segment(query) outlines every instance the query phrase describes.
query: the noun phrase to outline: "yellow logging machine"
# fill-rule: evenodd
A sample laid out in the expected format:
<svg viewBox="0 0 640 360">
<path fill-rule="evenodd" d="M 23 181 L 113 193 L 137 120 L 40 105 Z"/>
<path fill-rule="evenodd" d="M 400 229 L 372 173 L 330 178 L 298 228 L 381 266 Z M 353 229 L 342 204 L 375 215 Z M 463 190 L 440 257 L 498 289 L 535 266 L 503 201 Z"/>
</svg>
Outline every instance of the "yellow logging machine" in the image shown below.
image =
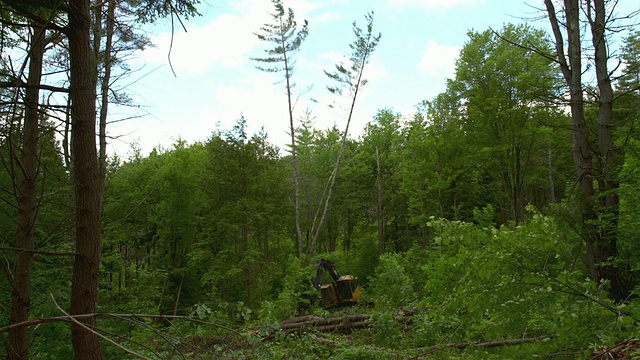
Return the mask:
<svg viewBox="0 0 640 360">
<path fill-rule="evenodd" d="M 352 275 L 348 275 L 340 276 L 336 269 L 336 265 L 324 259 L 320 259 L 316 261 L 315 267 L 317 270 L 317 274 L 313 281 L 314 287 L 320 290 L 324 307 L 341 306 L 348 306 L 356 304 L 359 301 L 360 289 L 358 278 Z M 322 284 L 324 276 L 327 271 L 333 279 L 333 283 L 327 284 Z"/>
</svg>

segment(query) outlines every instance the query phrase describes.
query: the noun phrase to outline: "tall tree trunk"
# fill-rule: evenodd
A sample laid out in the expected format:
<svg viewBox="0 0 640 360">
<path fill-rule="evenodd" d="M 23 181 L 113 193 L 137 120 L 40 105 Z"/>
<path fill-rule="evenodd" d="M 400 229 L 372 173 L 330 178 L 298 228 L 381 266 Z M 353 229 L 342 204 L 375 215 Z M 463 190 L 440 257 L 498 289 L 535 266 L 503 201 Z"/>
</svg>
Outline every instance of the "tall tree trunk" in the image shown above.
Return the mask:
<svg viewBox="0 0 640 360">
<path fill-rule="evenodd" d="M 287 53 L 285 51 L 283 54 L 285 73 L 288 107 L 289 123 L 291 142 L 292 165 L 294 181 L 295 222 L 297 243 L 296 252 L 299 259 L 304 253 L 304 238 L 302 233 L 301 220 L 301 211 L 300 198 L 301 196 L 299 174 L 298 170 L 297 149 L 295 135 L 295 130 L 293 112 L 293 106 L 290 79 L 291 75 L 289 70 L 290 68 L 288 61 Z M 285 45 L 284 38 L 281 42 Z"/>
<path fill-rule="evenodd" d="M 336 180 L 344 154 L 348 137 L 350 124 L 359 92 L 366 83 L 366 81 L 363 77 L 364 69 L 377 45 L 380 39 L 381 35 L 375 36 L 372 34 L 373 28 L 373 12 L 369 12 L 365 17 L 367 21 L 366 33 L 359 29 L 354 22 L 353 29 L 356 36 L 356 41 L 350 45 L 353 51 L 351 57 L 352 63 L 351 70 L 346 70 L 344 66 L 336 66 L 338 72 L 332 74 L 325 71 L 325 74 L 330 78 L 337 81 L 343 86 L 348 86 L 351 97 L 351 102 L 347 118 L 344 132 L 341 137 L 341 143 L 338 155 L 326 189 L 326 196 L 322 210 L 322 214 L 319 219 L 318 224 L 307 252 L 307 258 L 310 259 L 313 255 L 320 236 L 323 225 L 328 213 L 329 208 L 331 203 Z M 335 88 L 328 88 L 332 92 L 340 92 Z M 314 219 L 314 225 L 319 213 L 319 210 Z M 315 229 L 312 226 L 312 234 Z"/>
<path fill-rule="evenodd" d="M 383 208 L 383 192 L 381 174 L 381 170 L 379 150 L 378 146 L 376 146 L 376 154 L 377 176 L 377 207 L 378 247 L 378 252 L 380 255 L 384 253 L 385 247 L 384 235 Z"/>
<path fill-rule="evenodd" d="M 362 54 L 360 61 L 361 65 L 357 74 L 356 81 L 351 90 L 352 94 L 351 104 L 345 127 L 345 130 L 341 138 L 341 143 L 338 155 L 332 173 L 331 172 L 327 190 L 326 189 L 327 195 L 325 200 L 323 209 L 310 245 L 307 250 L 307 258 L 312 259 L 317 244 L 320 237 L 321 231 L 328 213 L 332 198 L 338 172 L 340 168 L 347 142 L 349 129 L 358 93 L 362 85 L 364 66 L 366 63 L 368 58 L 369 52 Z M 318 214 L 315 215 L 314 224 Z"/>
<path fill-rule="evenodd" d="M 262 233 L 263 242 L 264 250 L 264 261 L 267 266 L 269 263 L 270 258 L 269 253 L 269 230 L 268 232 L 269 227 L 266 223 L 263 228 L 259 230 L 259 234 Z"/>
<path fill-rule="evenodd" d="M 39 86 L 41 81 L 43 57 L 45 49 L 45 29 L 34 24 L 29 59 L 29 71 L 25 96 L 25 114 L 23 128 L 22 151 L 20 163 L 20 186 L 18 196 L 18 227 L 16 237 L 16 254 L 13 283 L 10 323 L 18 323 L 28 320 L 31 301 L 30 293 L 33 257 L 34 243 L 34 231 L 37 209 L 36 197 L 37 193 L 36 185 L 37 179 L 38 154 L 39 110 Z M 26 326 L 9 330 L 9 341 L 7 354 L 9 359 L 28 359 L 28 352 L 29 338 Z"/>
<path fill-rule="evenodd" d="M 553 172 L 554 172 L 553 167 L 553 151 L 550 146 L 549 150 L 548 151 L 548 157 L 549 179 L 550 202 L 553 204 L 557 203 L 556 199 L 555 188 L 555 184 Z"/>
<path fill-rule="evenodd" d="M 71 314 L 75 315 L 96 313 L 98 298 L 98 277 L 100 257 L 100 189 L 98 160 L 96 148 L 96 93 L 95 74 L 96 68 L 91 46 L 90 0 L 70 0 L 68 8 L 68 32 L 70 63 L 71 68 L 70 79 L 71 119 L 71 145 L 74 168 L 72 180 L 74 185 L 75 201 L 75 217 L 76 255 L 73 267 L 71 302 Z M 98 335 L 89 331 L 75 322 L 72 326 L 72 341 L 76 359 L 103 359 Z M 88 317 L 80 320 L 86 327 L 96 327 L 96 317 Z"/>
<path fill-rule="evenodd" d="M 619 185 L 616 175 L 618 165 L 617 160 L 616 147 L 613 141 L 612 131 L 613 125 L 613 102 L 614 96 L 607 64 L 608 58 L 607 47 L 605 32 L 607 18 L 605 0 L 593 0 L 593 7 L 595 18 L 591 16 L 591 2 L 588 3 L 588 13 L 592 37 L 592 42 L 595 52 L 595 64 L 598 88 L 600 97 L 597 128 L 598 146 L 601 167 L 600 171 L 599 188 L 601 210 L 606 214 L 606 218 L 609 223 L 600 228 L 598 242 L 595 247 L 595 255 L 596 261 L 606 265 L 598 266 L 599 278 L 609 280 L 611 285 L 611 293 L 616 300 L 622 300 L 626 295 L 626 291 L 623 287 L 616 269 L 609 261 L 617 256 L 617 229 L 619 210 L 619 198 L 617 192 Z"/>
<path fill-rule="evenodd" d="M 586 243 L 588 263 L 593 281 L 609 280 L 611 284 L 610 293 L 615 300 L 621 300 L 625 291 L 619 281 L 619 277 L 614 266 L 608 264 L 617 254 L 616 243 L 617 237 L 616 233 L 619 205 L 619 199 L 615 192 L 619 183 L 615 178 L 616 156 L 612 135 L 613 97 L 610 75 L 607 66 L 608 57 L 605 34 L 607 17 L 605 0 L 590 0 L 585 3 L 595 57 L 596 72 L 600 99 L 597 129 L 597 136 L 599 156 L 598 163 L 600 167 L 596 175 L 593 168 L 592 146 L 589 141 L 589 131 L 585 121 L 583 91 L 581 81 L 581 65 L 582 61 L 580 23 L 580 0 L 564 0 L 565 24 L 568 36 L 568 54 L 564 53 L 563 42 L 560 26 L 551 0 L 544 0 L 555 38 L 557 58 L 566 81 L 569 86 L 572 123 L 574 164 L 576 164 L 579 195 L 578 199 L 582 216 L 582 235 Z M 610 223 L 597 228 L 595 222 L 601 216 Z M 597 195 L 593 185 L 594 179 L 598 180 L 599 186 Z M 602 202 L 597 206 L 596 198 Z M 595 19 L 591 14 L 595 11 Z M 569 63 L 565 60 L 567 55 Z"/>
<path fill-rule="evenodd" d="M 115 23 L 115 18 L 116 0 L 108 0 L 107 7 L 106 32 L 105 47 L 103 51 L 104 72 L 100 87 L 101 96 L 99 120 L 99 157 L 100 179 L 100 197 L 103 198 L 104 188 L 106 179 L 107 165 L 107 148 L 106 133 L 110 85 L 112 65 L 112 52 Z M 97 40 L 98 48 L 93 50 L 99 54 L 99 40 Z M 96 11 L 101 12 L 101 6 Z M 95 16 L 100 20 L 102 16 Z"/>
<path fill-rule="evenodd" d="M 579 0 L 564 0 L 565 24 L 567 33 L 568 53 L 564 53 L 564 42 L 552 0 L 545 0 L 545 3 L 555 39 L 557 58 L 565 80 L 569 87 L 571 116 L 572 122 L 573 154 L 579 193 L 577 198 L 582 216 L 582 235 L 585 240 L 590 272 L 593 279 L 599 279 L 595 266 L 594 243 L 596 232 L 593 222 L 596 218 L 594 207 L 594 194 L 591 146 L 589 142 L 589 130 L 585 121 L 584 112 L 584 101 L 582 83 L 582 61 Z"/>
</svg>

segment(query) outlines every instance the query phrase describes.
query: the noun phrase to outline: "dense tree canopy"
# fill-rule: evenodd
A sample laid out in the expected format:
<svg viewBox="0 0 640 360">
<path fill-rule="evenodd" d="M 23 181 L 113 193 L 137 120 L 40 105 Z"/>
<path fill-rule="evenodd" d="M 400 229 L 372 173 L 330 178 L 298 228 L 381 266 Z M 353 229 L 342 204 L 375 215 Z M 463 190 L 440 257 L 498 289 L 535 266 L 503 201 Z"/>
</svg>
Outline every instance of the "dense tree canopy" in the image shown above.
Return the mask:
<svg viewBox="0 0 640 360">
<path fill-rule="evenodd" d="M 111 1 L 94 3 L 93 24 L 76 17 L 82 35 L 64 27 L 67 8 L 53 9 L 42 2 L 1 1 L 4 44 L 33 52 L 47 40 L 42 63 L 32 54 L 24 63 L 30 86 L 19 84 L 3 56 L 0 122 L 0 220 L 1 290 L 0 355 L 12 358 L 81 358 L 90 352 L 92 358 L 393 358 L 524 358 L 552 356 L 588 357 L 596 350 L 638 336 L 640 312 L 637 296 L 640 265 L 639 177 L 640 153 L 639 32 L 626 32 L 618 58 L 622 65 L 613 80 L 611 104 L 604 83 L 567 82 L 574 69 L 558 53 L 558 38 L 530 25 L 505 24 L 502 28 L 469 32 L 444 92 L 417 105 L 415 113 L 401 114 L 385 103 L 357 138 L 348 135 L 348 129 L 314 127 L 314 114 L 309 111 L 295 121 L 290 111 L 291 153 L 278 149 L 264 132 L 247 133 L 247 124 L 257 120 L 239 115 L 233 128 L 217 130 L 195 144 L 176 139 L 172 145 L 143 154 L 135 143 L 126 159 L 99 152 L 109 102 L 128 101 L 121 89 L 109 89 L 111 65 L 126 73 L 125 53 L 150 43 L 113 17 L 150 21 L 162 16 L 194 16 L 196 1 Z M 341 274 L 357 275 L 362 286 L 360 304 L 346 308 L 324 308 L 312 283 L 318 258 L 336 263 Z M 275 0 L 274 24 L 264 25 L 262 38 L 276 44 L 260 62 L 284 70 L 290 80 L 288 56 L 298 51 L 306 35 L 306 25 L 297 33 L 292 10 Z M 361 73 L 381 37 L 372 31 L 373 14 L 368 15 L 365 29 L 354 27 L 352 66 L 338 65 L 329 76 L 352 93 L 352 110 L 364 79 Z M 55 89 L 47 77 L 39 79 L 38 68 L 70 56 L 72 77 Z M 576 120 L 587 128 L 588 168 L 576 168 Z M 611 106 L 611 143 L 596 140 L 603 135 L 603 106 Z M 585 56 L 594 58 L 599 42 L 581 41 Z M 65 118 L 67 103 L 42 101 L 70 95 L 71 117 Z M 616 245 L 611 257 L 603 258 L 602 242 Z M 606 163 L 605 145 L 615 150 L 614 163 Z M 57 96 L 34 96 L 31 88 Z M 83 84 L 84 93 L 72 93 L 76 83 Z M 292 316 L 307 326 L 294 329 Z M 598 1 L 582 4 L 601 11 Z M 341 332 L 364 328 L 346 337 Z M 278 43 L 276 34 L 291 36 Z"/>
</svg>

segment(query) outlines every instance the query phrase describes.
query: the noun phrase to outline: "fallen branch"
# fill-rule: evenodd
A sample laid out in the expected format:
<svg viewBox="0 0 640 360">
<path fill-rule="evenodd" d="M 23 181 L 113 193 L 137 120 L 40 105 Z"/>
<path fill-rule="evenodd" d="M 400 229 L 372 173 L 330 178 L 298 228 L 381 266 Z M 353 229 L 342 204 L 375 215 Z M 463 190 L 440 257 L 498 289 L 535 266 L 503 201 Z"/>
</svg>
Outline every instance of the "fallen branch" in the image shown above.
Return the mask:
<svg viewBox="0 0 640 360">
<path fill-rule="evenodd" d="M 90 314 L 70 315 L 31 319 L 23 322 L 11 324 L 0 328 L 0 334 L 15 328 L 28 327 L 47 323 L 60 322 L 74 322 L 80 319 L 92 317 L 99 318 L 103 318 L 108 317 L 129 320 L 140 318 L 162 319 L 169 320 L 183 320 L 201 324 L 214 326 L 226 330 L 239 336 L 240 334 L 238 330 L 216 323 L 185 316 L 173 315 L 134 314 L 95 313 Z"/>
<path fill-rule="evenodd" d="M 303 317 L 299 320 L 295 321 L 296 318 L 286 320 L 280 323 L 280 329 L 284 330 L 305 328 L 310 327 L 316 328 L 325 326 L 330 325 L 335 325 L 346 324 L 363 321 L 369 319 L 370 315 L 363 314 L 361 315 L 352 315 L 341 317 L 328 318 L 316 317 Z"/>
<path fill-rule="evenodd" d="M 603 349 L 594 351 L 591 356 L 590 360 L 621 359 L 630 359 L 636 352 L 640 350 L 640 339 L 629 339 L 610 347 L 604 347 Z"/>
<path fill-rule="evenodd" d="M 303 322 L 315 321 L 319 320 L 324 319 L 324 318 L 317 316 L 297 316 L 299 317 L 295 317 L 284 320 L 280 323 L 280 327 L 286 324 L 305 323 Z"/>
<path fill-rule="evenodd" d="M 417 356 L 429 354 L 443 349 L 449 348 L 464 349 L 469 347 L 484 348 L 498 347 L 502 346 L 519 345 L 527 343 L 531 343 L 547 339 L 551 339 L 558 335 L 544 335 L 544 336 L 516 339 L 510 339 L 478 343 L 461 342 L 437 345 L 432 346 L 426 349 L 427 351 Z"/>
<path fill-rule="evenodd" d="M 97 331 L 86 325 L 80 322 L 75 318 L 71 316 L 60 307 L 56 301 L 52 294 L 50 294 L 52 300 L 58 310 L 71 319 L 71 321 L 86 330 L 92 333 L 113 345 L 118 348 L 122 350 L 126 353 L 132 355 L 141 359 L 151 360 L 151 359 L 140 354 L 132 350 L 127 348 L 106 336 L 103 335 Z"/>
</svg>

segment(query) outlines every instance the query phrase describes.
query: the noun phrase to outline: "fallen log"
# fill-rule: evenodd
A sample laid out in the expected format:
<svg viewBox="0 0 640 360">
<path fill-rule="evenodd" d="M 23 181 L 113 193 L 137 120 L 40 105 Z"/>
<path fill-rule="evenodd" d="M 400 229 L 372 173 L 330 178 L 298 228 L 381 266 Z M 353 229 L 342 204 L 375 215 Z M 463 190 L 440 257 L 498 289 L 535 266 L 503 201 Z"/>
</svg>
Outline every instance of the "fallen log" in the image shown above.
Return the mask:
<svg viewBox="0 0 640 360">
<path fill-rule="evenodd" d="M 435 345 L 428 348 L 422 350 L 428 350 L 420 354 L 423 355 L 428 354 L 444 349 L 449 348 L 464 349 L 468 347 L 474 347 L 485 348 L 505 346 L 515 345 L 519 345 L 527 343 L 531 343 L 547 339 L 552 339 L 555 335 L 544 335 L 544 336 L 516 339 L 510 339 L 486 342 L 479 342 L 475 343 L 463 342 Z"/>
<path fill-rule="evenodd" d="M 361 329 L 368 328 L 371 324 L 367 321 L 360 321 L 356 322 L 350 322 L 330 325 L 318 326 L 313 328 L 313 330 L 321 332 L 342 332 L 349 331 L 357 329 Z"/>
<path fill-rule="evenodd" d="M 319 317 L 303 317 L 298 321 L 289 321 L 285 320 L 279 324 L 280 329 L 284 330 L 302 328 L 317 328 L 322 327 L 328 325 L 334 325 L 343 324 L 362 321 L 369 319 L 369 315 L 364 314 L 362 315 L 350 315 L 342 317 L 325 318 Z"/>
<path fill-rule="evenodd" d="M 443 347 L 453 348 L 457 348 L 462 349 L 468 347 L 477 347 L 484 348 L 504 346 L 511 345 L 517 345 L 526 343 L 530 343 L 546 339 L 553 336 L 540 336 L 536 337 L 517 339 L 510 339 L 479 343 L 471 343 L 463 342 L 457 343 L 447 344 Z"/>
<path fill-rule="evenodd" d="M 324 319 L 324 318 L 317 316 L 298 316 L 296 317 L 290 318 L 282 321 L 281 323 L 280 321 L 280 326 L 287 324 L 302 323 L 311 321 L 315 321 Z"/>
</svg>

